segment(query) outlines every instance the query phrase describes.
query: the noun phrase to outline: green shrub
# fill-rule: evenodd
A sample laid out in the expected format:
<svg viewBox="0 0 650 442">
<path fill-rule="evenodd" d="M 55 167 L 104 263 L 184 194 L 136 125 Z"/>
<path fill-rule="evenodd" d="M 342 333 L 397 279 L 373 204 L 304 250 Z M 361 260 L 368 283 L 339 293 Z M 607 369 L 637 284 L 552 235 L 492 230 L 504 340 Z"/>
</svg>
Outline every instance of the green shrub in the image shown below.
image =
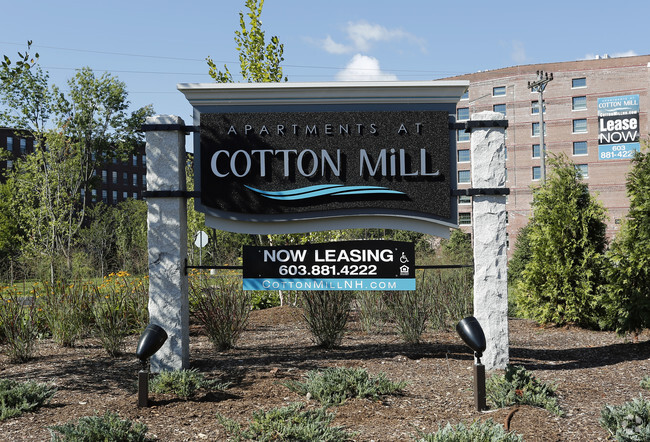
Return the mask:
<svg viewBox="0 0 650 442">
<path fill-rule="evenodd" d="M 453 329 L 459 320 L 473 314 L 473 271 L 469 268 L 443 270 L 427 271 L 419 282 L 419 290 L 423 291 L 430 299 L 431 307 L 431 324 L 434 329 L 438 330 Z"/>
<path fill-rule="evenodd" d="M 325 348 L 331 348 L 340 345 L 351 310 L 351 303 L 354 298 L 354 293 L 349 291 L 334 291 L 304 291 L 300 299 L 303 310 L 303 316 L 317 346 Z"/>
<path fill-rule="evenodd" d="M 253 310 L 260 310 L 273 307 L 280 306 L 280 297 L 278 291 L 253 291 L 251 295 L 251 306 Z"/>
<path fill-rule="evenodd" d="M 146 442 L 152 440 L 146 437 L 147 428 L 146 425 L 126 419 L 122 419 L 115 413 L 111 412 L 107 412 L 102 416 L 89 416 L 80 418 L 77 423 L 66 423 L 66 424 L 48 427 L 52 435 L 52 442 L 65 441 L 95 441 L 118 442 Z"/>
<path fill-rule="evenodd" d="M 558 404 L 554 386 L 538 381 L 532 374 L 521 366 L 517 366 L 507 365 L 504 375 L 494 375 L 487 380 L 486 387 L 487 399 L 493 403 L 497 408 L 501 408 L 519 404 L 525 404 L 544 408 L 560 417 L 563 413 Z"/>
<path fill-rule="evenodd" d="M 11 361 L 18 362 L 26 361 L 32 357 L 35 345 L 39 332 L 39 318 L 36 304 L 33 297 L 28 297 L 22 296 L 22 292 L 19 292 L 13 289 L 6 289 L 0 295 L 0 325 L 6 348 L 7 355 Z"/>
<path fill-rule="evenodd" d="M 38 304 L 46 325 L 50 332 L 54 341 L 63 347 L 71 347 L 89 330 L 92 320 L 92 293 L 90 287 L 86 284 L 78 283 L 68 284 L 58 281 L 53 284 L 47 281 L 33 286 L 33 291 L 38 300 Z"/>
<path fill-rule="evenodd" d="M 565 156 L 549 159 L 549 175 L 544 185 L 534 192 L 531 206 L 533 216 L 528 235 L 530 254 L 517 285 L 517 307 L 522 314 L 541 323 L 551 323 L 559 325 L 572 324 L 588 327 L 597 327 L 605 304 L 597 299 L 604 280 L 603 266 L 604 262 L 603 255 L 606 244 L 606 213 L 602 203 L 589 193 L 589 188 L 575 167 Z"/>
<path fill-rule="evenodd" d="M 650 440 L 650 402 L 641 397 L 617 406 L 605 405 L 601 410 L 601 415 L 600 424 L 609 431 L 612 436 L 618 441 L 645 441 Z"/>
<path fill-rule="evenodd" d="M 244 330 L 249 318 L 251 296 L 249 292 L 239 289 L 236 280 L 224 277 L 200 280 L 190 286 L 192 301 L 194 307 L 193 316 L 199 321 L 213 346 L 219 351 L 230 349 L 234 346 Z"/>
<path fill-rule="evenodd" d="M 105 290 L 103 294 L 98 292 L 94 303 L 92 307 L 92 311 L 94 319 L 94 326 L 93 331 L 103 347 L 110 356 L 114 357 L 121 354 L 126 336 L 129 334 L 129 321 L 126 312 L 126 298 L 117 290 L 109 291 Z"/>
<path fill-rule="evenodd" d="M 362 291 L 357 293 L 355 300 L 359 310 L 359 321 L 363 330 L 368 333 L 381 329 L 386 322 L 388 314 L 386 306 L 383 300 L 381 292 L 373 291 Z"/>
<path fill-rule="evenodd" d="M 468 426 L 462 423 L 455 426 L 448 424 L 443 428 L 432 434 L 426 434 L 420 433 L 417 442 L 519 442 L 523 441 L 523 437 L 512 432 L 507 432 L 502 425 L 495 423 L 490 419 L 484 421 L 476 421 Z"/>
<path fill-rule="evenodd" d="M 640 386 L 645 389 L 648 390 L 650 390 L 650 376 L 644 376 L 644 377 L 640 382 Z"/>
<path fill-rule="evenodd" d="M 407 382 L 393 382 L 387 379 L 385 374 L 381 373 L 374 378 L 369 375 L 365 369 L 359 368 L 348 368 L 335 367 L 322 370 L 311 370 L 306 375 L 306 382 L 288 381 L 283 384 L 291 390 L 301 395 L 308 395 L 324 405 L 339 405 L 349 398 L 369 398 L 376 399 L 382 395 L 392 394 L 400 392 L 407 386 Z"/>
<path fill-rule="evenodd" d="M 262 410 L 253 412 L 252 420 L 244 431 L 239 423 L 218 413 L 217 418 L 226 431 L 235 440 L 272 441 L 303 441 L 307 442 L 316 441 L 347 441 L 352 439 L 356 434 L 347 432 L 340 426 L 330 427 L 335 415 L 322 408 L 317 409 L 303 410 L 305 405 L 301 403 L 296 403 L 280 408 L 276 408 L 266 411 Z"/>
<path fill-rule="evenodd" d="M 17 416 L 25 412 L 34 411 L 43 405 L 47 404 L 56 392 L 56 388 L 47 385 L 34 382 L 22 382 L 6 379 L 0 379 L 0 421 Z"/>
<path fill-rule="evenodd" d="M 398 332 L 402 339 L 408 344 L 418 344 L 434 309 L 428 291 L 421 288 L 413 291 L 398 291 L 384 292 L 383 296 L 383 300 L 387 307 L 390 317 L 395 323 Z"/>
<path fill-rule="evenodd" d="M 157 374 L 149 383 L 149 389 L 151 392 L 165 394 L 173 394 L 181 398 L 186 399 L 194 397 L 197 391 L 202 389 L 210 391 L 223 390 L 228 388 L 229 384 L 225 383 L 220 383 L 216 380 L 206 380 L 204 374 L 199 372 L 195 369 L 189 370 L 164 371 Z"/>
</svg>

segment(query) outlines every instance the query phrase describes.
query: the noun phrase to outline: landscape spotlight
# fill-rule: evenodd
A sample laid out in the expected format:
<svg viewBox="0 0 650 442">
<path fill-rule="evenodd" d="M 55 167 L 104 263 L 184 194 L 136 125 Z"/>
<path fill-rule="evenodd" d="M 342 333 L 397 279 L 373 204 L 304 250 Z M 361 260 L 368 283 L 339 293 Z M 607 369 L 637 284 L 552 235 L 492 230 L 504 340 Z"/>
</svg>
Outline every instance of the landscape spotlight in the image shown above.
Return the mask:
<svg viewBox="0 0 650 442">
<path fill-rule="evenodd" d="M 457 332 L 463 340 L 474 352 L 476 359 L 474 366 L 474 392 L 475 404 L 477 411 L 481 411 L 487 409 L 486 400 L 485 375 L 485 366 L 481 363 L 480 359 L 486 348 L 486 342 L 485 335 L 478 321 L 475 317 L 471 316 L 463 319 L 457 324 L 456 329 Z"/>
<path fill-rule="evenodd" d="M 141 334 L 137 348 L 136 355 L 140 360 L 142 367 L 138 374 L 138 407 L 148 407 L 148 392 L 149 370 L 148 362 L 149 358 L 157 352 L 169 337 L 163 328 L 155 324 L 149 324 Z"/>
</svg>

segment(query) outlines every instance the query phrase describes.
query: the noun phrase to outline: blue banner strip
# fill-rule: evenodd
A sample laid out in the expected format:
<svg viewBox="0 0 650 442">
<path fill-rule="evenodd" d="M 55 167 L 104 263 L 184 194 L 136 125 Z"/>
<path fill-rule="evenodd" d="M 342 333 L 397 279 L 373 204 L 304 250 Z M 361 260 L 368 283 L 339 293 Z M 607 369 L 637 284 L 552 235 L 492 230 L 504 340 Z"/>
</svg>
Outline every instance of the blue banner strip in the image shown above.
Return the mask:
<svg viewBox="0 0 650 442">
<path fill-rule="evenodd" d="M 599 149 L 598 160 L 629 160 L 633 158 L 636 152 L 640 152 L 640 143 L 636 142 L 634 143 L 609 144 L 599 145 Z"/>
<path fill-rule="evenodd" d="M 366 278 L 358 279 L 316 279 L 294 278 L 245 278 L 243 281 L 243 290 L 348 290 L 352 291 L 365 290 L 400 291 L 415 290 L 416 285 L 415 278 L 373 279 Z"/>
</svg>

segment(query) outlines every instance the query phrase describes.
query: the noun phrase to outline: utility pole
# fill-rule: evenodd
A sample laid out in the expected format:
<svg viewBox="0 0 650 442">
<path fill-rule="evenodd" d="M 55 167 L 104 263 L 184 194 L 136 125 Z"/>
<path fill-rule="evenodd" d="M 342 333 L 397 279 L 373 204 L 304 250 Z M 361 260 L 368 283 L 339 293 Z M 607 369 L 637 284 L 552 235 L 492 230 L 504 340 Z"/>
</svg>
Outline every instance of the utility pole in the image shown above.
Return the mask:
<svg viewBox="0 0 650 442">
<path fill-rule="evenodd" d="M 547 84 L 548 83 L 553 80 L 553 73 L 546 73 L 538 69 L 537 74 L 537 80 L 532 82 L 528 81 L 528 88 L 534 92 L 538 92 L 539 95 L 539 99 L 538 103 L 540 120 L 539 124 L 540 142 L 541 168 L 540 168 L 542 184 L 545 183 L 546 175 L 546 150 L 544 138 L 544 108 L 543 93 Z"/>
</svg>

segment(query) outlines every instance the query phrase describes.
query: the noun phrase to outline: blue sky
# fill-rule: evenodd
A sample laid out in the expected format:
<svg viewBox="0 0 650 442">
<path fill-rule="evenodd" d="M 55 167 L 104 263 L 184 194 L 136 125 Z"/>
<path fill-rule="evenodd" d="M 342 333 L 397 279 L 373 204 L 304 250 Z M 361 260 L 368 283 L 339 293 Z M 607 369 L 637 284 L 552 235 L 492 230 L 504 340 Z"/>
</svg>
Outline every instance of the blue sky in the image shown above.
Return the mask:
<svg viewBox="0 0 650 442">
<path fill-rule="evenodd" d="M 284 72 L 292 82 L 363 80 L 427 80 L 515 65 L 583 59 L 605 54 L 612 56 L 650 54 L 650 39 L 647 32 L 650 1 L 560 1 L 532 2 L 504 0 L 491 2 L 469 0 L 464 2 L 429 0 L 329 0 L 325 1 L 291 0 L 266 0 L 262 16 L 267 39 L 276 34 L 285 47 Z M 227 64 L 233 74 L 238 72 L 238 57 L 234 41 L 234 31 L 239 28 L 239 12 L 245 10 L 244 0 L 187 1 L 183 2 L 130 0 L 92 1 L 22 1 L 5 2 L 0 30 L 0 52 L 14 59 L 30 39 L 52 81 L 63 88 L 76 69 L 87 65 L 98 72 L 109 71 L 126 83 L 133 108 L 152 103 L 157 113 L 179 115 L 191 124 L 191 107 L 176 89 L 176 83 L 211 82 L 205 59 L 209 55 L 220 65 Z"/>
</svg>

